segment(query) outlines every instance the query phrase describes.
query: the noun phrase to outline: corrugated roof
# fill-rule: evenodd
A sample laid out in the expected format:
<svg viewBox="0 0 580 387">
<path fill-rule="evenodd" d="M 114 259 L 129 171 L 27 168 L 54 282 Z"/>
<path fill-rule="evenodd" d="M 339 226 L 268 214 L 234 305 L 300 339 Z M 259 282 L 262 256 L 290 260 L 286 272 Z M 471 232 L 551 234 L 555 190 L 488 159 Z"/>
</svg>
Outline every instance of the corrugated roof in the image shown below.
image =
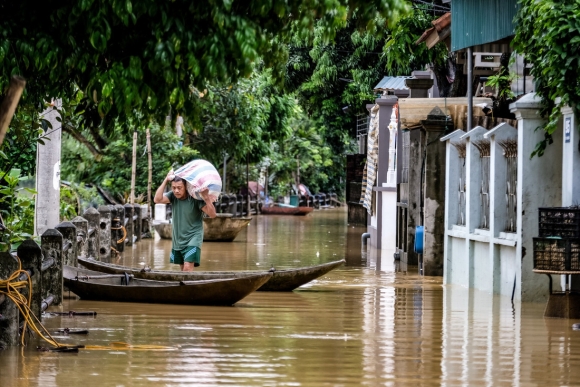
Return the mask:
<svg viewBox="0 0 580 387">
<path fill-rule="evenodd" d="M 451 3 L 452 7 L 451 42 L 451 51 L 457 51 L 467 47 L 489 43 L 514 35 L 514 25 L 513 21 L 518 9 L 518 0 L 456 0 Z"/>
<path fill-rule="evenodd" d="M 386 76 L 374 87 L 373 91 L 383 91 L 387 90 L 391 91 L 400 90 L 408 90 L 408 88 L 405 84 L 405 80 L 414 77 L 410 76 Z"/>
</svg>

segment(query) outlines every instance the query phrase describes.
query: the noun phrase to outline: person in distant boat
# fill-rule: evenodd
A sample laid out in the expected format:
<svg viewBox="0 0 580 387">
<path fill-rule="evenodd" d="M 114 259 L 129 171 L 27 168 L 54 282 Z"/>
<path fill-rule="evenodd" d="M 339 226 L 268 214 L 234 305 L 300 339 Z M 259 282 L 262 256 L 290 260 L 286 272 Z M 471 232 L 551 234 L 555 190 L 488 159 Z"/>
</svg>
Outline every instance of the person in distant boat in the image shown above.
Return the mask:
<svg viewBox="0 0 580 387">
<path fill-rule="evenodd" d="M 154 200 L 156 204 L 172 204 L 172 248 L 170 258 L 170 263 L 179 264 L 182 271 L 193 271 L 193 268 L 200 266 L 201 250 L 203 239 L 203 213 L 207 214 L 211 219 L 217 217 L 215 208 L 213 204 L 213 199 L 209 194 L 209 190 L 206 188 L 199 192 L 204 201 L 198 200 L 190 196 L 186 188 L 186 184 L 185 180 L 173 175 L 173 171 L 170 171 L 155 193 Z M 171 192 L 164 193 L 166 186 L 171 180 Z"/>
</svg>

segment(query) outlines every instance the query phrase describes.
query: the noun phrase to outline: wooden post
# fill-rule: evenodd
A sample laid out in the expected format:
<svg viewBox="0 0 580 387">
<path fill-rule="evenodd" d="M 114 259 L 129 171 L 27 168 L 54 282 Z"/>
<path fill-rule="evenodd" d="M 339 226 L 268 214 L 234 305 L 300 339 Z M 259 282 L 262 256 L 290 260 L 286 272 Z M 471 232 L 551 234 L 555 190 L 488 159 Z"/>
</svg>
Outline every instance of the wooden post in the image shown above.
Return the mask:
<svg viewBox="0 0 580 387">
<path fill-rule="evenodd" d="M 226 183 L 227 183 L 226 179 L 227 171 L 227 153 L 224 152 L 223 170 L 222 185 L 223 183 L 222 192 L 227 192 L 227 187 Z"/>
<path fill-rule="evenodd" d="M 248 217 L 251 216 L 251 210 L 250 197 L 249 178 L 249 156 L 247 155 L 246 174 L 247 197 L 247 215 Z"/>
<path fill-rule="evenodd" d="M 134 204 L 135 200 L 135 190 L 136 168 L 136 162 L 137 140 L 137 131 L 134 131 L 133 136 L 132 162 L 131 188 L 130 197 L 130 204 Z"/>
<path fill-rule="evenodd" d="M 298 155 L 296 156 L 297 162 L 297 172 L 296 185 L 297 193 L 299 196 L 300 192 L 300 187 L 299 189 L 300 181 L 300 164 L 299 157 Z"/>
<path fill-rule="evenodd" d="M 268 182 L 269 178 L 268 171 L 268 166 L 266 166 L 265 182 L 264 189 L 264 199 L 266 204 L 268 204 Z"/>
<path fill-rule="evenodd" d="M 151 147 L 150 134 L 150 130 L 148 127 L 146 130 L 146 138 L 148 158 L 148 175 L 147 198 L 147 204 L 148 212 L 152 218 L 153 211 L 152 213 L 151 198 L 152 175 L 152 158 Z"/>
<path fill-rule="evenodd" d="M 10 81 L 6 95 L 0 104 L 0 147 L 2 144 L 18 103 L 26 84 L 26 80 L 19 76 L 13 76 Z"/>
</svg>

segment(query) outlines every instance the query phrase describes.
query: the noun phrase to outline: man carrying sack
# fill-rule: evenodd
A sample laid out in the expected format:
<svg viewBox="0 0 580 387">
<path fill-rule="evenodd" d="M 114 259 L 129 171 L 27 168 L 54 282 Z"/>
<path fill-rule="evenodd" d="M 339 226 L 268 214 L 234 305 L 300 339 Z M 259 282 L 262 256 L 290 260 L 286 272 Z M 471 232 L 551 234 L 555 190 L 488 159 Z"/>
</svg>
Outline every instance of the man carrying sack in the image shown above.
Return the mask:
<svg viewBox="0 0 580 387">
<path fill-rule="evenodd" d="M 191 196 L 188 191 L 185 180 L 175 175 L 173 171 L 170 171 L 155 193 L 154 202 L 157 204 L 172 204 L 172 249 L 170 259 L 170 263 L 179 264 L 182 271 L 193 271 L 193 268 L 200 266 L 201 251 L 201 247 L 203 240 L 203 213 L 207 214 L 210 218 L 216 218 L 216 212 L 213 202 L 215 198 L 210 192 L 209 187 L 202 188 L 196 193 L 204 200 L 199 200 Z M 169 181 L 171 181 L 171 192 L 164 194 L 166 186 Z"/>
</svg>

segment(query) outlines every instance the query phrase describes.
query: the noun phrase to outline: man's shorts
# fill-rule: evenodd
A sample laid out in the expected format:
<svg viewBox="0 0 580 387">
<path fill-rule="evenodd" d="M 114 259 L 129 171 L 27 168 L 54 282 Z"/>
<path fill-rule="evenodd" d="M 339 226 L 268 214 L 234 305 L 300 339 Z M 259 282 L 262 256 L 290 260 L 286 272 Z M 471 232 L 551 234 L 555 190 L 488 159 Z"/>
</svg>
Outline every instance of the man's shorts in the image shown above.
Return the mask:
<svg viewBox="0 0 580 387">
<path fill-rule="evenodd" d="M 178 264 L 182 265 L 184 262 L 193 263 L 195 268 L 196 267 L 200 266 L 201 250 L 199 247 L 193 246 L 189 246 L 182 250 L 176 250 L 172 249 L 170 257 L 170 263 L 174 264 Z"/>
</svg>

